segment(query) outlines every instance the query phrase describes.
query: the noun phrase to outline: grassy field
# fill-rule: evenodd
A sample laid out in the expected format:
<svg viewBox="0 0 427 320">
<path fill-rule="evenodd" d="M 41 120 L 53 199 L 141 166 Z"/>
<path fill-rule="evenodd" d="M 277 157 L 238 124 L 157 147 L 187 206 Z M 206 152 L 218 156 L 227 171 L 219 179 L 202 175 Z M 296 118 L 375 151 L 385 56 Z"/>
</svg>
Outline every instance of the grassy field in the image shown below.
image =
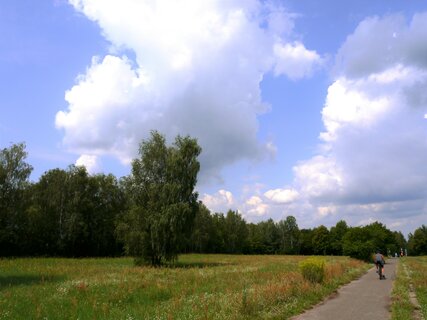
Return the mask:
<svg viewBox="0 0 427 320">
<path fill-rule="evenodd" d="M 411 289 L 416 295 L 419 305 L 419 310 L 425 319 L 427 319 L 427 256 L 422 257 L 407 257 L 399 259 L 398 272 L 392 295 L 392 319 L 400 320 L 413 319 L 416 311 L 410 300 Z"/>
<path fill-rule="evenodd" d="M 332 293 L 339 286 L 357 277 L 371 266 L 358 261 L 343 257 L 326 257 L 326 278 L 323 285 L 313 284 L 303 279 L 298 269 L 298 263 L 306 257 L 284 256 L 243 256 L 221 255 L 182 255 L 175 267 L 161 268 L 135 267 L 131 258 L 87 259 L 58 259 L 54 258 L 14 259 L 0 259 L 0 319 L 285 319 L 302 311 Z"/>
</svg>

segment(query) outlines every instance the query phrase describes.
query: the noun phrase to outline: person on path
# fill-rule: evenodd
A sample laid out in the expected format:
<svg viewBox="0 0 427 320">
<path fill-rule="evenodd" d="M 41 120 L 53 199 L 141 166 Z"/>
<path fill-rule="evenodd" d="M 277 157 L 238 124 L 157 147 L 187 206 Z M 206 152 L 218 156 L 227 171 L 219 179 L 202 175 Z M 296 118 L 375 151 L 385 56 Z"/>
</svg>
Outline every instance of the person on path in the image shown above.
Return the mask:
<svg viewBox="0 0 427 320">
<path fill-rule="evenodd" d="M 384 280 L 385 278 L 384 272 L 384 268 L 385 262 L 384 257 L 379 250 L 378 250 L 374 257 L 374 262 L 376 266 L 377 270 L 378 273 L 380 267 L 382 272 L 383 278 Z"/>
</svg>

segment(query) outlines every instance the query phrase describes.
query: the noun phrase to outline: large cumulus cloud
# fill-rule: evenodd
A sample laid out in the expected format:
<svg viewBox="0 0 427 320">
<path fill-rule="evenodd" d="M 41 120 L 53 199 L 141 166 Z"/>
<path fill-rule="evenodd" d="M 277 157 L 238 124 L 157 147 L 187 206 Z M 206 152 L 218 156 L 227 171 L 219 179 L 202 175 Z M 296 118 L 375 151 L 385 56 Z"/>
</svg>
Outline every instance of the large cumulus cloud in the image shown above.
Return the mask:
<svg viewBox="0 0 427 320">
<path fill-rule="evenodd" d="M 56 126 L 64 131 L 64 143 L 69 149 L 86 157 L 107 154 L 116 156 L 125 163 L 135 156 L 138 143 L 142 138 L 147 138 L 150 130 L 157 129 L 171 139 L 178 134 L 189 134 L 197 138 L 203 149 L 202 158 L 202 178 L 219 177 L 220 168 L 241 159 L 256 159 L 272 149 L 268 141 L 260 142 L 257 138 L 258 125 L 257 116 L 269 109 L 261 100 L 260 83 L 265 73 L 272 72 L 276 75 L 286 75 L 293 79 L 309 76 L 314 68 L 322 64 L 322 58 L 314 51 L 306 49 L 304 45 L 293 37 L 293 17 L 285 9 L 270 2 L 254 0 L 218 1 L 210 0 L 204 1 L 192 0 L 178 1 L 129 0 L 117 1 L 69 0 L 75 9 L 99 25 L 105 38 L 112 42 L 111 54 L 103 57 L 94 58 L 86 72 L 78 77 L 76 85 L 66 93 L 67 109 L 59 112 L 56 117 Z"/>
<path fill-rule="evenodd" d="M 253 188 L 253 193 L 239 199 L 235 196 L 233 205 L 239 209 L 248 220 L 257 220 L 272 217 L 278 220 L 288 215 L 294 215 L 301 227 L 313 227 L 322 224 L 330 226 L 343 218 L 352 225 L 368 224 L 377 221 L 386 223 L 389 228 L 400 230 L 407 234 L 424 223 L 427 210 L 427 89 L 427 13 L 415 14 L 409 22 L 401 15 L 365 18 L 346 40 L 337 53 L 332 82 L 328 89 L 322 113 L 324 131 L 320 133 L 318 150 L 312 158 L 298 162 L 294 167 L 294 185 L 270 190 Z M 217 204 L 229 205 L 216 196 Z"/>
<path fill-rule="evenodd" d="M 427 121 L 425 116 L 427 109 L 427 13 L 415 15 L 408 24 L 402 15 L 368 18 L 361 22 L 353 34 L 349 36 L 338 52 L 333 81 L 329 88 L 322 114 L 325 130 L 320 135 L 321 142 L 318 154 L 309 160 L 302 161 L 294 167 L 296 184 L 308 203 L 317 209 L 317 216 L 330 217 L 337 212 L 354 222 L 367 222 L 378 219 L 396 227 L 413 222 L 415 226 L 425 216 L 427 199 Z"/>
</svg>

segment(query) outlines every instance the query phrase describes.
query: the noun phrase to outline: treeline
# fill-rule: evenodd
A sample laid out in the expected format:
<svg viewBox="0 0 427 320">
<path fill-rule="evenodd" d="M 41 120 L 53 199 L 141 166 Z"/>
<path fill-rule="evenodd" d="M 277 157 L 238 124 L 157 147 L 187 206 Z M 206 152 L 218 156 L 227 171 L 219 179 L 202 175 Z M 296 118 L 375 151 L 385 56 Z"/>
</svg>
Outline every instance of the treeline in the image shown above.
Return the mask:
<svg viewBox="0 0 427 320">
<path fill-rule="evenodd" d="M 346 222 L 342 220 L 329 229 L 323 225 L 312 229 L 299 229 L 295 218 L 291 215 L 276 223 L 271 219 L 255 224 L 246 222 L 239 213 L 229 210 L 226 215 L 219 213 L 211 214 L 207 208 L 202 205 L 196 217 L 195 226 L 190 243 L 189 252 L 261 254 L 291 254 L 314 255 L 346 255 L 366 260 L 371 259 L 371 253 L 379 249 L 385 254 L 399 253 L 401 248 L 407 248 L 407 242 L 401 232 L 391 231 L 382 224 L 377 222 L 361 227 L 349 227 Z"/>
<path fill-rule="evenodd" d="M 402 233 L 388 230 L 383 224 L 376 222 L 363 227 L 350 227 L 344 220 L 329 229 L 323 225 L 313 229 L 300 229 L 295 218 L 291 215 L 278 222 L 271 220 L 263 221 L 256 224 L 246 222 L 238 212 L 231 210 L 226 213 L 213 213 L 197 199 L 197 194 L 193 192 L 198 169 L 197 164 L 194 160 L 200 151 L 192 139 L 178 138 L 174 148 L 165 148 L 163 138 L 157 134 L 155 142 L 141 145 L 142 159 L 134 161 L 131 175 L 118 179 L 114 176 L 102 174 L 90 175 L 84 167 L 70 166 L 66 169 L 53 169 L 44 173 L 36 183 L 28 181 L 33 168 L 26 161 L 25 144 L 15 144 L 0 151 L 0 256 L 65 256 L 70 257 L 93 256 L 116 256 L 135 252 L 139 254 L 153 248 L 153 243 L 146 245 L 155 234 L 159 252 L 174 255 L 180 252 L 247 254 L 262 254 L 347 255 L 362 259 L 369 259 L 369 254 L 378 249 L 391 254 L 405 247 L 410 255 L 427 255 L 427 229 L 424 225 L 411 234 L 407 243 Z M 163 150 L 161 161 L 151 158 L 159 155 L 159 150 Z M 177 237 L 179 228 L 186 237 Z M 174 249 L 170 247 L 175 243 L 180 243 Z M 191 184 L 182 183 L 191 179 Z M 150 252 L 152 259 L 157 258 Z M 180 175 L 183 167 L 186 171 Z M 192 170 L 192 177 L 187 175 Z"/>
</svg>

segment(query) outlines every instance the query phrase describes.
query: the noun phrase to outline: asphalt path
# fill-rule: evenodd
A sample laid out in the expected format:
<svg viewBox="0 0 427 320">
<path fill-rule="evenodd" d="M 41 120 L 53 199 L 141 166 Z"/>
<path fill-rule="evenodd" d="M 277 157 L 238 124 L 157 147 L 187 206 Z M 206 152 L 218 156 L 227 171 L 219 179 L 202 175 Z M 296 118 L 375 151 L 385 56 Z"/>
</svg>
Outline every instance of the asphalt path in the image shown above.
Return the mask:
<svg viewBox="0 0 427 320">
<path fill-rule="evenodd" d="M 375 267 L 371 268 L 367 273 L 360 278 L 340 288 L 337 293 L 328 299 L 304 313 L 291 319 L 294 320 L 330 320 L 334 319 L 347 320 L 378 319 L 390 319 L 390 306 L 391 302 L 390 297 L 394 280 L 396 276 L 396 272 L 397 258 L 388 259 L 385 268 L 386 280 L 380 280 Z"/>
</svg>

